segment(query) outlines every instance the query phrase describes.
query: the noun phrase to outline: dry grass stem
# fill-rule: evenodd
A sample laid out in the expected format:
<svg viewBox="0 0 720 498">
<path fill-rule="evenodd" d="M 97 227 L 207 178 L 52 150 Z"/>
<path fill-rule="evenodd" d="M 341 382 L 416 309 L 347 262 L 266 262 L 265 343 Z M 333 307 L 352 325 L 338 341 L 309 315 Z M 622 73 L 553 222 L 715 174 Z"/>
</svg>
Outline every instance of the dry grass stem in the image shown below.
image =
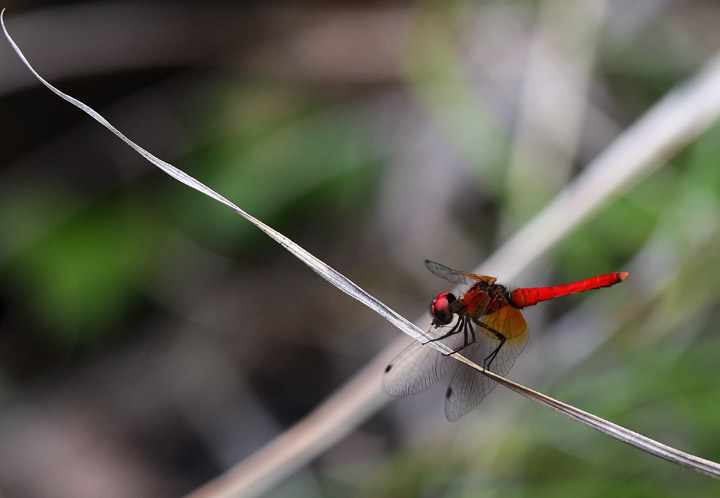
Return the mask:
<svg viewBox="0 0 720 498">
<path fill-rule="evenodd" d="M 625 132 L 571 184 L 481 266 L 479 272 L 490 267 L 511 278 L 604 206 L 662 164 L 663 159 L 701 133 L 715 120 L 720 112 L 720 58 L 715 58 L 695 77 L 663 99 L 632 127 Z M 347 384 L 306 418 L 252 457 L 194 492 L 194 497 L 245 496 L 262 493 L 343 436 L 385 403 L 380 388 L 379 375 L 389 353 L 384 352 Z M 3 31 L 16 53 L 36 78 L 57 95 L 87 113 L 153 164 L 177 180 L 231 208 L 291 252 L 318 274 L 342 291 L 374 310 L 404 332 L 417 340 L 423 340 L 423 331 L 342 275 L 289 239 L 249 214 L 210 188 L 135 144 L 92 108 L 59 90 L 42 78 L 31 66 L 8 33 L 2 18 Z M 716 478 L 720 478 L 720 465 L 674 449 L 488 372 L 459 355 L 455 357 L 507 387 L 569 418 L 649 453 Z M 430 343 L 429 347 L 442 351 L 448 351 L 442 343 Z"/>
</svg>

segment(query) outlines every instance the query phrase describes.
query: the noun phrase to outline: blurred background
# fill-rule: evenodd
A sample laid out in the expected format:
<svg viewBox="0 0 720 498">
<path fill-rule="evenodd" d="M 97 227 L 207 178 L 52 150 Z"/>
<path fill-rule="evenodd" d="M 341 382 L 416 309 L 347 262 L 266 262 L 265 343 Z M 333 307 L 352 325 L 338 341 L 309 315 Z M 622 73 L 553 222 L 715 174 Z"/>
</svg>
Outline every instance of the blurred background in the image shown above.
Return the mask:
<svg viewBox="0 0 720 498">
<path fill-rule="evenodd" d="M 497 1 L 477 2 L 211 2 L 6 2 L 6 26 L 37 70 L 63 90 L 94 107 L 141 146 L 186 171 L 291 238 L 411 320 L 426 316 L 429 299 L 448 286 L 424 269 L 424 258 L 471 271 L 578 175 L 619 134 L 675 86 L 698 72 L 720 47 L 720 3 L 709 1 Z M 4 42 L 0 43 L 1 142 L 0 205 L 0 495 L 16 497 L 176 496 L 187 493 L 244 459 L 308 413 L 400 334 L 374 313 L 336 290 L 236 214 L 158 171 L 101 126 L 36 83 Z M 692 454 L 720 461 L 720 260 L 720 126 L 715 126 L 673 156 L 663 167 L 634 185 L 513 281 L 500 281 L 513 287 L 559 284 L 613 271 L 630 271 L 623 285 L 547 303 L 524 312 L 532 335 L 509 378 Z M 500 388 L 456 425 L 445 422 L 442 382 L 424 394 L 392 402 L 308 466 L 268 492 L 267 496 L 718 496 L 717 482 L 632 449 Z"/>
</svg>

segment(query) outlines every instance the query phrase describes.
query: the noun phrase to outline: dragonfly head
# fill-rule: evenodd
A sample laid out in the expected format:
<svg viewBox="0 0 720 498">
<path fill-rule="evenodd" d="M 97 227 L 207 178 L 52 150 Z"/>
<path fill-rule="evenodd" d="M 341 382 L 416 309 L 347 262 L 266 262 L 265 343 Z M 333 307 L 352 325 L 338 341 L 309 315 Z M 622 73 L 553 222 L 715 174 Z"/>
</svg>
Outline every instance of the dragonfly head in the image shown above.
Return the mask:
<svg viewBox="0 0 720 498">
<path fill-rule="evenodd" d="M 456 300 L 456 297 L 452 294 L 448 292 L 442 292 L 432 300 L 430 307 L 430 312 L 433 317 L 433 324 L 437 326 L 442 325 L 447 325 L 452 321 L 454 312 L 451 307 Z"/>
</svg>

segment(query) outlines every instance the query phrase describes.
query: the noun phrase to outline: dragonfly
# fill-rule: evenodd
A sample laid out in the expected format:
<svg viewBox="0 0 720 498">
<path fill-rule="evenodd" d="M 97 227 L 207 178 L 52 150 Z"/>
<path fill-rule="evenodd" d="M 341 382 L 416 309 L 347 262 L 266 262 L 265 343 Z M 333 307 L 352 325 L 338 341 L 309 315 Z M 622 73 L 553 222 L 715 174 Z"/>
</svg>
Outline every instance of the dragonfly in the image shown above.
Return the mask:
<svg viewBox="0 0 720 498">
<path fill-rule="evenodd" d="M 404 350 L 386 367 L 383 378 L 383 386 L 386 393 L 395 397 L 404 397 L 424 391 L 452 368 L 454 373 L 445 394 L 445 413 L 448 420 L 454 422 L 478 405 L 497 383 L 474 369 L 451 358 L 452 354 L 459 353 L 475 363 L 503 377 L 507 374 L 528 341 L 528 326 L 520 310 L 553 298 L 614 285 L 626 279 L 629 274 L 624 272 L 611 273 L 563 285 L 509 290 L 503 285 L 496 283 L 496 278 L 456 270 L 426 259 L 425 265 L 432 273 L 455 285 L 471 285 L 466 293 L 458 297 L 449 292 L 441 292 L 430 303 L 432 321 L 427 341 L 415 343 Z M 442 342 L 452 352 L 442 353 L 424 345 L 430 342 Z"/>
</svg>

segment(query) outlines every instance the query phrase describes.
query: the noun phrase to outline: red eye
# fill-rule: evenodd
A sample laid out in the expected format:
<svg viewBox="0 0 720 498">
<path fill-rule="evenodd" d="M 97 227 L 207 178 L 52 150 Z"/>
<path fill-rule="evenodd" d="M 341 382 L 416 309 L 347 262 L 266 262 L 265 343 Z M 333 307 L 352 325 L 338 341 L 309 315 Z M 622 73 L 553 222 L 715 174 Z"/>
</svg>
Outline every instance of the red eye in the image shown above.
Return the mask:
<svg viewBox="0 0 720 498">
<path fill-rule="evenodd" d="M 448 292 L 443 292 L 433 299 L 430 307 L 431 309 L 431 314 L 435 315 L 436 312 L 441 312 L 447 310 L 449 306 L 448 296 L 453 296 Z"/>
<path fill-rule="evenodd" d="M 433 321 L 439 324 L 444 325 L 452 322 L 453 312 L 451 308 L 456 299 L 454 295 L 448 292 L 443 292 L 433 299 L 430 305 L 430 312 L 434 319 Z"/>
</svg>

